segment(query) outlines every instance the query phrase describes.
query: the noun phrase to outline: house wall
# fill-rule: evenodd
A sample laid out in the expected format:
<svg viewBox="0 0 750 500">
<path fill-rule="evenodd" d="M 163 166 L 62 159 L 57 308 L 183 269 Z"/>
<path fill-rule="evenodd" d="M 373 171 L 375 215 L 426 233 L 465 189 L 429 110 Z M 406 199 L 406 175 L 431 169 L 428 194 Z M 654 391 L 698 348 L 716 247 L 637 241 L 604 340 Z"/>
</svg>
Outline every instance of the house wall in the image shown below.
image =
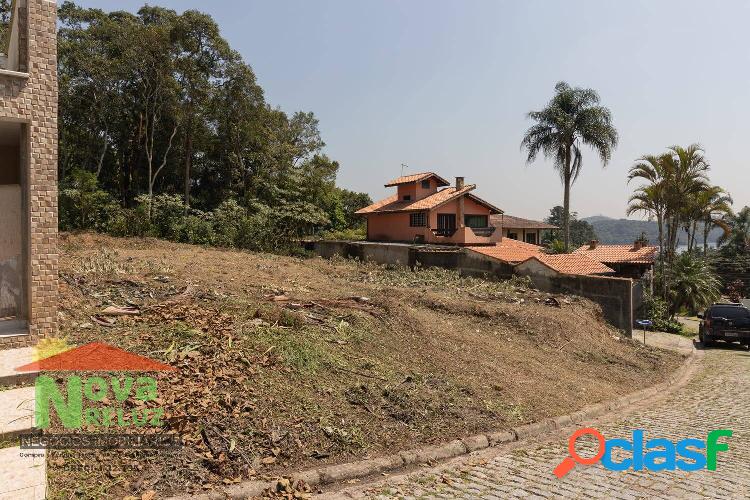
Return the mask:
<svg viewBox="0 0 750 500">
<path fill-rule="evenodd" d="M 431 211 L 429 218 L 429 226 L 432 228 L 437 228 L 437 217 L 439 213 L 446 214 L 458 214 L 458 200 L 453 200 Z M 468 197 L 464 196 L 464 215 L 486 215 L 489 217 L 490 212 L 488 208 L 475 202 L 475 201 Z M 457 216 L 457 226 L 461 225 Z"/>
<path fill-rule="evenodd" d="M 28 336 L 0 337 L 0 347 L 34 344 L 40 337 L 56 333 L 58 280 L 57 273 L 58 254 L 57 246 L 57 103 L 56 10 L 56 2 L 48 0 L 19 0 L 19 71 L 28 72 L 28 77 L 0 72 L 0 120 L 27 123 L 21 138 L 22 177 L 21 181 L 24 210 L 21 239 L 24 245 L 23 266 L 27 285 L 24 315 L 29 324 Z"/>
<path fill-rule="evenodd" d="M 417 200 L 417 194 L 416 185 L 413 183 L 409 184 L 405 184 L 397 186 L 398 200 L 400 201 L 404 200 L 404 197 L 408 195 L 411 200 Z"/>
<path fill-rule="evenodd" d="M 529 259 L 514 266 L 515 273 L 522 276 L 529 276 L 536 287 L 537 285 L 534 279 L 547 279 L 553 277 L 559 276 L 559 273 L 535 259 Z"/>
<path fill-rule="evenodd" d="M 509 237 L 509 233 L 513 233 L 517 234 L 517 240 L 526 242 L 526 234 L 536 234 L 536 244 L 541 245 L 542 230 L 534 229 L 513 228 L 509 227 L 503 227 L 502 232 L 504 237 Z"/>
<path fill-rule="evenodd" d="M 409 213 L 395 213 L 391 214 L 371 214 L 367 216 L 367 238 L 371 241 L 394 241 L 413 242 L 417 236 L 422 236 L 426 241 L 427 233 L 432 234 L 427 227 L 410 227 L 410 217 Z"/>
</svg>

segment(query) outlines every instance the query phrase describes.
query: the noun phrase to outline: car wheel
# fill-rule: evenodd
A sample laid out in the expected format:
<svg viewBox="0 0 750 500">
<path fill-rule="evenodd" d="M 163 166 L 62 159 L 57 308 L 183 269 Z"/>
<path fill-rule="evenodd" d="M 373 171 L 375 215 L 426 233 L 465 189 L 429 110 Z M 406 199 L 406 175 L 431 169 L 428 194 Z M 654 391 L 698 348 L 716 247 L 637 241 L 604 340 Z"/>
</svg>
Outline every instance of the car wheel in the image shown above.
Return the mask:
<svg viewBox="0 0 750 500">
<path fill-rule="evenodd" d="M 710 347 L 714 346 L 714 341 L 709 337 L 705 335 L 704 335 L 701 341 L 703 346 L 706 347 Z"/>
</svg>

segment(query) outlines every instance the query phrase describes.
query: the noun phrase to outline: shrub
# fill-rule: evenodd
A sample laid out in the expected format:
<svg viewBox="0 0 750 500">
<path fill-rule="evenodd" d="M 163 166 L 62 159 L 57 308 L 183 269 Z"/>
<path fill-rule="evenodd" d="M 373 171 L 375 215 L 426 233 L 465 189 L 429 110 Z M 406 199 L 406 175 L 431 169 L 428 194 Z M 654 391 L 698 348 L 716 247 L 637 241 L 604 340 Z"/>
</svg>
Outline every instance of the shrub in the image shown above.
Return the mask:
<svg viewBox="0 0 750 500">
<path fill-rule="evenodd" d="M 663 299 L 648 293 L 644 297 L 644 301 L 642 307 L 642 313 L 645 319 L 650 319 L 653 323 L 653 328 L 658 331 L 662 331 L 670 333 L 683 333 L 683 328 L 682 324 L 670 316 L 668 303 Z"/>
<path fill-rule="evenodd" d="M 105 231 L 108 223 L 108 209 L 113 203 L 108 193 L 99 189 L 96 174 L 78 169 L 72 172 L 61 188 L 59 196 L 59 225 L 63 230 L 92 229 L 99 231 Z"/>
<path fill-rule="evenodd" d="M 684 311 L 695 313 L 705 308 L 720 298 L 721 294 L 721 282 L 708 263 L 704 258 L 686 252 L 679 255 L 675 260 L 666 270 L 667 283 L 669 284 L 667 295 L 670 305 L 669 312 L 672 317 L 679 312 Z"/>
</svg>

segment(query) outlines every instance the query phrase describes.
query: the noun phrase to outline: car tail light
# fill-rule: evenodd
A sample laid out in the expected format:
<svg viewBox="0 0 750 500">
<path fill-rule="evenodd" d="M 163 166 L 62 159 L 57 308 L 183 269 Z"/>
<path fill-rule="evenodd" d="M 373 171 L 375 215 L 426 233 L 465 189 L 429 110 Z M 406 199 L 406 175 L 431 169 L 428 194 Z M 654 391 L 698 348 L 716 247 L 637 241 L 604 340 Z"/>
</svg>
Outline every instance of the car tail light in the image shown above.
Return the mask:
<svg viewBox="0 0 750 500">
<path fill-rule="evenodd" d="M 706 330 L 710 331 L 711 329 L 711 320 L 710 318 L 706 318 L 704 321 L 705 326 Z"/>
</svg>

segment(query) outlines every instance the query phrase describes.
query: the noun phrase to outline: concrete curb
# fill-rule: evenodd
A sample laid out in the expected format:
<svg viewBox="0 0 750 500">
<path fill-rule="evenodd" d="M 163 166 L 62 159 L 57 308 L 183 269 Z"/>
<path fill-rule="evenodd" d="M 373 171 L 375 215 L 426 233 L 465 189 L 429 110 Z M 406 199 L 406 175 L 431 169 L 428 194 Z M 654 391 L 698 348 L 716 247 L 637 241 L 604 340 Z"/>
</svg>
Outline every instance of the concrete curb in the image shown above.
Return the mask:
<svg viewBox="0 0 750 500">
<path fill-rule="evenodd" d="M 692 352 L 678 370 L 664 382 L 609 401 L 588 406 L 574 413 L 495 432 L 485 433 L 454 440 L 443 444 L 419 447 L 383 457 L 323 467 L 296 473 L 290 476 L 292 482 L 300 480 L 313 487 L 360 478 L 395 470 L 409 465 L 429 463 L 448 459 L 491 447 L 540 436 L 598 418 L 615 411 L 620 411 L 657 395 L 663 397 L 685 384 L 692 375 L 692 371 L 702 354 L 693 347 Z M 267 489 L 277 486 L 275 481 L 248 481 L 218 491 L 197 495 L 183 495 L 173 497 L 169 500 L 182 500 L 193 499 L 197 500 L 244 499 L 261 496 Z"/>
</svg>

